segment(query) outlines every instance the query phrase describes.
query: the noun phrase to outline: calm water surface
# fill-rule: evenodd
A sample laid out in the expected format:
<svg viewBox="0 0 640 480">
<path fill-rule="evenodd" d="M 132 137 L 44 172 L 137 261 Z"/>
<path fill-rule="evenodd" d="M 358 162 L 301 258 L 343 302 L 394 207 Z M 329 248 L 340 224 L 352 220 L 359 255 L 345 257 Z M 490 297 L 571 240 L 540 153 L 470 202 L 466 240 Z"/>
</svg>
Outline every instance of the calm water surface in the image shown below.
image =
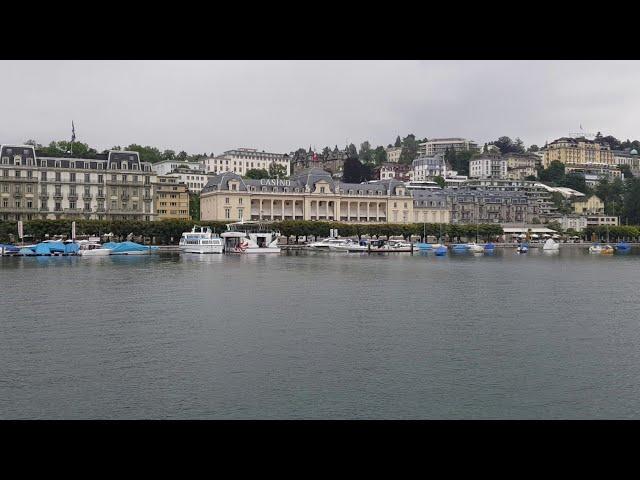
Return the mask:
<svg viewBox="0 0 640 480">
<path fill-rule="evenodd" d="M 57 258 L 0 258 L 0 418 L 93 419 L 338 419 L 636 418 L 640 418 L 640 313 L 638 307 L 640 255 L 592 256 L 580 249 L 564 249 L 554 256 L 535 251 L 518 257 L 511 249 L 489 256 L 454 255 L 446 258 L 403 254 L 373 255 L 320 253 L 242 256 L 159 255 L 147 257 Z"/>
</svg>

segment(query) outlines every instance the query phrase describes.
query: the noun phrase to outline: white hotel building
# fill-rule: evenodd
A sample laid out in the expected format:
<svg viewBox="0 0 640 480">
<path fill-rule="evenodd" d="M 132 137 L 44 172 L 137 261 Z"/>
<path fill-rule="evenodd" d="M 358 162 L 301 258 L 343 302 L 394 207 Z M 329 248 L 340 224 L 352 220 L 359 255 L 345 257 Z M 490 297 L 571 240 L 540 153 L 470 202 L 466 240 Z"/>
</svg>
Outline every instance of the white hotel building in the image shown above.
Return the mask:
<svg viewBox="0 0 640 480">
<path fill-rule="evenodd" d="M 500 157 L 483 156 L 485 157 L 470 160 L 469 165 L 469 178 L 475 178 L 486 179 L 490 178 L 497 179 L 506 179 L 507 175 L 507 160 Z"/>
<path fill-rule="evenodd" d="M 152 169 L 160 176 L 164 176 L 172 172 L 177 169 L 188 169 L 196 171 L 200 171 L 203 170 L 203 165 L 199 162 L 193 162 L 173 160 L 165 160 L 152 164 Z"/>
<path fill-rule="evenodd" d="M 203 159 L 204 169 L 208 174 L 216 175 L 225 172 L 232 172 L 244 176 L 248 170 L 255 169 L 263 169 L 268 171 L 269 167 L 272 163 L 285 167 L 287 176 L 291 176 L 290 157 L 286 154 L 270 153 L 248 148 L 238 148 L 238 149 L 227 151 L 221 155 Z"/>
<path fill-rule="evenodd" d="M 474 150 L 478 150 L 478 145 L 476 142 L 462 138 L 442 138 L 440 139 L 435 139 L 419 144 L 418 149 L 418 155 L 431 157 L 439 153 L 444 153 L 448 150 L 456 151 Z"/>
</svg>

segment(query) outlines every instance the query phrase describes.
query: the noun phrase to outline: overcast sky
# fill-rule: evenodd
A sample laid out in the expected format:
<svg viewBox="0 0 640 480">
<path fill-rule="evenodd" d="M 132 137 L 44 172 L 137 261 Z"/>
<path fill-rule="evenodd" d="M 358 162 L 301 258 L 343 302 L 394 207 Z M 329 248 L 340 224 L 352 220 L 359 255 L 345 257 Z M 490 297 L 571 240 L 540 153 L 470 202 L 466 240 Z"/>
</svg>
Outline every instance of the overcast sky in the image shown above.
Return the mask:
<svg viewBox="0 0 640 480">
<path fill-rule="evenodd" d="M 622 140 L 640 138 L 636 120 L 640 107 L 640 61 L 545 61 L 0 61 L 0 143 L 15 143 L 33 139 L 43 144 L 70 137 L 71 121 L 75 122 L 77 139 L 101 150 L 116 145 L 142 144 L 191 153 L 219 153 L 239 146 L 284 153 L 300 147 L 344 146 L 346 141 L 357 145 L 368 139 L 373 146 L 393 143 L 397 135 L 415 134 L 419 138 L 461 136 L 483 143 L 504 135 L 521 138 L 527 146 L 579 131 L 580 124 L 587 133 L 611 134 Z"/>
</svg>

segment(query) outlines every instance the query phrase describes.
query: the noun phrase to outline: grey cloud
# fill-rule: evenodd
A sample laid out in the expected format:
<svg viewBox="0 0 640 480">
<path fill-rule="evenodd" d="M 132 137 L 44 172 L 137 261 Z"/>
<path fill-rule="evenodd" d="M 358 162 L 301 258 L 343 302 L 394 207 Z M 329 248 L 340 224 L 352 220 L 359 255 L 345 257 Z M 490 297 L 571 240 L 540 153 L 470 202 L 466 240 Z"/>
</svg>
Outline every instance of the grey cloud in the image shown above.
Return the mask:
<svg viewBox="0 0 640 480">
<path fill-rule="evenodd" d="M 392 143 L 396 136 L 414 132 L 418 137 L 463 136 L 483 142 L 505 135 L 522 138 L 526 144 L 539 144 L 577 130 L 581 123 L 587 131 L 612 134 L 622 139 L 640 137 L 633 124 L 640 97 L 636 87 L 640 78 L 640 62 L 515 61 L 107 61 L 3 61 L 0 82 L 0 103 L 3 113 L 0 123 L 0 142 L 14 143 L 33 138 L 42 143 L 70 137 L 70 121 L 74 119 L 79 139 L 101 149 L 135 142 L 191 152 L 217 152 L 244 145 L 284 153 L 300 146 L 344 145 L 345 140 L 357 144 L 367 139 L 374 145 Z"/>
</svg>

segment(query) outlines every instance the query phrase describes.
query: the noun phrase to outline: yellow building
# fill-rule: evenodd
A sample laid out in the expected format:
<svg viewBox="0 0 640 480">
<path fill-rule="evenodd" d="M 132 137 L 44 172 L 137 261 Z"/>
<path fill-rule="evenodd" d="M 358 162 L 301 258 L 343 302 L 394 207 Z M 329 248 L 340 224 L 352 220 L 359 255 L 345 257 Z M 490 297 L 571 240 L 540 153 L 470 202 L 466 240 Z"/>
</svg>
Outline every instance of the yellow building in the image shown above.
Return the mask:
<svg viewBox="0 0 640 480">
<path fill-rule="evenodd" d="M 586 214 L 599 214 L 604 213 L 604 203 L 597 195 L 592 195 L 587 198 L 583 197 L 573 202 L 573 209 L 575 213 Z"/>
<path fill-rule="evenodd" d="M 154 192 L 154 202 L 158 220 L 167 219 L 190 219 L 189 208 L 189 193 L 188 189 L 184 183 L 179 183 L 178 178 L 170 176 L 158 176 L 158 180 Z"/>
<path fill-rule="evenodd" d="M 545 149 L 543 159 L 543 164 L 544 168 L 548 168 L 552 161 L 559 161 L 564 164 L 596 164 L 600 163 L 605 164 L 612 165 L 616 163 L 614 154 L 606 144 L 601 144 L 595 141 L 587 139 L 583 137 L 576 138 L 562 137 L 550 143 Z"/>
<path fill-rule="evenodd" d="M 231 172 L 225 172 L 211 178 L 200 194 L 201 220 L 210 221 L 286 220 L 314 220 L 350 222 L 354 223 L 373 222 L 409 223 L 413 221 L 413 199 L 406 190 L 403 183 L 393 179 L 379 181 L 374 183 L 356 184 L 343 183 L 332 178 L 330 173 L 320 169 L 311 169 L 301 172 L 290 179 L 245 179 Z"/>
</svg>

